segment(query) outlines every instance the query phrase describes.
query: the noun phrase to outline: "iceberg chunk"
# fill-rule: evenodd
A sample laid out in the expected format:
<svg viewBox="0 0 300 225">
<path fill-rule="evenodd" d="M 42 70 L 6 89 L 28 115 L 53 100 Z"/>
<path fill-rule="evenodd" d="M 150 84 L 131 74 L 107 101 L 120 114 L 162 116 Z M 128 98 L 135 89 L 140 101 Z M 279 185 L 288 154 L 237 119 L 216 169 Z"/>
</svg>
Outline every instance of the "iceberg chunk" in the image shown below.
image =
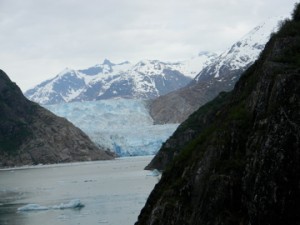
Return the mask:
<svg viewBox="0 0 300 225">
<path fill-rule="evenodd" d="M 66 209 L 71 208 L 75 209 L 76 208 L 80 208 L 84 207 L 84 203 L 83 205 L 79 199 L 74 199 L 67 203 L 62 203 L 58 205 L 55 205 L 50 208 L 55 209 Z"/>
<path fill-rule="evenodd" d="M 159 170 L 155 169 L 153 170 L 152 170 L 150 174 L 146 175 L 148 176 L 152 176 L 157 177 L 161 175 L 161 172 Z"/>
</svg>

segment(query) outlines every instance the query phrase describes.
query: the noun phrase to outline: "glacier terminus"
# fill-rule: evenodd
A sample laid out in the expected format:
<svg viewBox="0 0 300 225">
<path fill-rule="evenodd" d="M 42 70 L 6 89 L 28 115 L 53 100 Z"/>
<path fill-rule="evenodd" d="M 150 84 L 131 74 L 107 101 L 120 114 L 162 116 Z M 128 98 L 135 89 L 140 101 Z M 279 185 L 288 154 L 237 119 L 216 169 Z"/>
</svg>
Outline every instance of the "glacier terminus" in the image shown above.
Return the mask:
<svg viewBox="0 0 300 225">
<path fill-rule="evenodd" d="M 107 100 L 80 102 L 65 103 L 53 105 L 43 105 L 48 109 L 57 115 L 66 118 L 76 126 L 82 130 L 98 145 L 116 153 L 119 156 L 129 156 L 152 155 L 158 151 L 164 141 L 175 131 L 179 124 L 172 124 L 154 125 L 153 120 L 149 114 L 146 100 L 128 99 L 110 99 L 112 100 Z"/>
</svg>

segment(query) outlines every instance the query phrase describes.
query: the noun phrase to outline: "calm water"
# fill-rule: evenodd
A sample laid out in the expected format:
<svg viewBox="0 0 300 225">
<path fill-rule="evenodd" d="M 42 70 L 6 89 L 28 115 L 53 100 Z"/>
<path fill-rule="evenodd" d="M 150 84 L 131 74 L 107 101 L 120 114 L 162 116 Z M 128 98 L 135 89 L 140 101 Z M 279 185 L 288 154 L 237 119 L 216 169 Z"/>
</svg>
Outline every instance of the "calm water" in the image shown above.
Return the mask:
<svg viewBox="0 0 300 225">
<path fill-rule="evenodd" d="M 111 161 L 102 161 L 83 163 L 64 164 L 49 166 L 42 166 L 27 168 L 7 170 L 0 170 L 0 225 L 79 225 L 77 224 L 86 225 L 102 224 L 117 225 L 133 225 L 149 194 L 159 179 L 156 177 L 150 176 L 151 172 L 142 170 L 152 158 L 150 157 L 135 157 L 131 158 L 124 158 Z M 63 209 L 53 209 L 52 207 L 63 203 L 65 204 L 75 199 L 79 199 L 85 206 L 80 209 L 73 208 Z M 36 204 L 49 208 L 48 210 L 36 211 L 18 211 L 18 208 L 28 205 L 26 204 Z"/>
</svg>

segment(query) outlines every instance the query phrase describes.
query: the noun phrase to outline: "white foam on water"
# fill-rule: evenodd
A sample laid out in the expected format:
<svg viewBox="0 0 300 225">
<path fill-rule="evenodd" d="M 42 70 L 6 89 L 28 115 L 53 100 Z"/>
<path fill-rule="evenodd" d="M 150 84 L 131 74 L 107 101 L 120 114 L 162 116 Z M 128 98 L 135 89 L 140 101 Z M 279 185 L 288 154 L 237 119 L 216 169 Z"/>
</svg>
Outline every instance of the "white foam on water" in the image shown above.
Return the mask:
<svg viewBox="0 0 300 225">
<path fill-rule="evenodd" d="M 84 207 L 84 203 L 83 205 L 79 199 L 74 199 L 69 202 L 67 203 L 60 203 L 62 204 L 52 206 L 51 209 L 71 209 L 80 208 Z"/>
</svg>

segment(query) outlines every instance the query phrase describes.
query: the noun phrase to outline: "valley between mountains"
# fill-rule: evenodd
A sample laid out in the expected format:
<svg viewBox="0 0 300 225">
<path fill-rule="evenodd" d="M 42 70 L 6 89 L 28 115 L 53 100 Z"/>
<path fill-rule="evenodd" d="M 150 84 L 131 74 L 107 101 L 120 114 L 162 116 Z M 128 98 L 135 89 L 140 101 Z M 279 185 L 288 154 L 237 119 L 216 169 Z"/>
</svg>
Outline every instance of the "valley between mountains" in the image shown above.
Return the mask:
<svg viewBox="0 0 300 225">
<path fill-rule="evenodd" d="M 93 142 L 99 147 L 112 152 L 119 156 L 154 155 L 167 139 L 185 119 L 202 105 L 216 97 L 222 91 L 228 91 L 232 89 L 242 73 L 254 62 L 264 47 L 271 33 L 277 30 L 279 18 L 273 18 L 260 24 L 222 53 L 218 55 L 214 53 L 203 51 L 188 60 L 176 62 L 164 62 L 157 60 L 142 60 L 136 63 L 131 63 L 127 61 L 120 63 L 114 63 L 106 59 L 100 64 L 81 70 L 65 69 L 53 78 L 43 82 L 24 93 L 27 98 L 40 104 L 57 115 L 66 118 L 86 133 Z"/>
</svg>

